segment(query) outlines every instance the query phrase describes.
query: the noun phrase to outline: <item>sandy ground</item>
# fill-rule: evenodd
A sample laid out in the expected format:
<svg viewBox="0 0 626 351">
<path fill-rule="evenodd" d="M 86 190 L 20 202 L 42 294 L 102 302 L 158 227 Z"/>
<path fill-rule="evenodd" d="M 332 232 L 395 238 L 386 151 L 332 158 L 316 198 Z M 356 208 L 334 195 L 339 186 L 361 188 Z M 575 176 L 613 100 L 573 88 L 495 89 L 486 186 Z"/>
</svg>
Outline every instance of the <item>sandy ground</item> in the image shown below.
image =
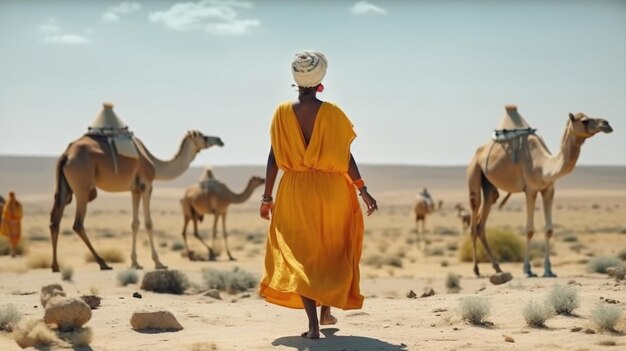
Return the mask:
<svg viewBox="0 0 626 351">
<path fill-rule="evenodd" d="M 366 298 L 363 309 L 355 311 L 333 310 L 339 321 L 337 325 L 321 329 L 325 339 L 311 342 L 298 336 L 307 327 L 304 312 L 267 304 L 252 291 L 230 295 L 224 292 L 220 301 L 203 295 L 202 268 L 231 269 L 237 266 L 258 276 L 262 274 L 267 223 L 257 217 L 259 188 L 248 202 L 230 207 L 228 222 L 230 247 L 237 262 L 228 262 L 223 254 L 217 262 L 189 261 L 171 246 L 181 242 L 182 217 L 178 201 L 183 191 L 183 185 L 159 186 L 155 190 L 152 210 L 159 256 L 165 264 L 186 274 L 194 286 L 184 295 L 159 294 L 141 290 L 138 283 L 122 287 L 117 283 L 117 273 L 130 265 L 130 195 L 102 194 L 90 206 L 86 226 L 92 242 L 98 251 L 117 249 L 123 253 L 126 262 L 112 264 L 114 271 L 99 271 L 97 264 L 85 262 L 88 250 L 71 230 L 74 208 L 71 204 L 65 211 L 59 242 L 60 265 L 74 268 L 72 282 L 62 281 L 60 274 L 51 272 L 49 268 L 29 268 L 35 258 L 50 258 L 51 248 L 47 226 L 53 193 L 45 188 L 48 180 L 30 184 L 6 183 L 1 185 L 14 187 L 25 206 L 24 235 L 28 253 L 23 257 L 0 256 L 0 304 L 14 303 L 25 317 L 42 318 L 43 310 L 39 303 L 39 289 L 46 284 L 61 283 L 70 296 L 95 293 L 103 298 L 88 324 L 95 334 L 89 350 L 414 350 L 425 348 L 436 350 L 583 350 L 626 349 L 626 320 L 623 316 L 616 333 L 600 332 L 589 319 L 591 310 L 605 299 L 617 299 L 622 312 L 626 306 L 626 283 L 616 283 L 605 275 L 588 272 L 586 263 L 594 256 L 615 255 L 626 248 L 626 167 L 606 170 L 590 168 L 558 190 L 554 208 L 555 233 L 552 260 L 557 279 L 523 278 L 521 263 L 502 263 L 502 269 L 513 274 L 514 280 L 501 286 L 490 285 L 487 275 L 493 272 L 489 264 L 481 264 L 482 278 L 474 277 L 471 263 L 460 262 L 458 249 L 465 238 L 453 207 L 457 202 L 467 203 L 461 168 L 451 172 L 434 169 L 373 167 L 363 172 L 381 208 L 379 213 L 366 219 L 366 231 L 361 268 L 361 289 Z M 575 286 L 582 304 L 574 317 L 557 316 L 547 321 L 547 328 L 539 329 L 527 327 L 521 312 L 530 300 L 543 301 L 556 284 Z M 170 310 L 185 328 L 179 332 L 143 333 L 132 330 L 129 322 L 132 312 L 142 308 Z M 426 251 L 417 245 L 411 208 L 416 191 L 427 185 L 435 198 L 445 201 L 442 210 L 428 217 L 426 237 L 430 243 Z M 493 212 L 488 227 L 509 229 L 521 235 L 526 220 L 522 195 L 515 195 L 504 210 Z M 487 298 L 491 305 L 490 326 L 477 327 L 460 320 L 458 308 L 461 298 L 475 295 Z M 236 191 L 242 190 L 247 177 L 260 172 L 261 167 L 224 169 L 221 174 L 235 175 L 223 180 Z M 139 235 L 138 254 L 145 273 L 153 268 L 146 233 L 142 230 Z M 450 272 L 460 275 L 460 293 L 447 292 L 445 282 Z M 0 331 L 0 350 L 19 350 L 10 333 Z M 543 242 L 543 214 L 539 200 L 535 223 L 538 230 L 534 241 Z M 405 296 L 410 289 L 420 295 L 427 286 L 437 293 L 430 297 L 410 299 Z M 201 236 L 209 238 L 211 218 L 201 224 Z M 206 252 L 195 238 L 188 240 L 197 254 Z M 191 170 L 186 181 L 196 180 L 200 170 Z M 542 275 L 541 259 L 534 259 L 535 271 Z M 143 299 L 132 298 L 133 292 L 141 292 Z M 511 336 L 515 342 L 505 342 L 505 336 Z M 572 332 L 574 327 L 582 327 L 584 331 Z M 404 185 L 398 177 L 411 180 Z M 594 334 L 584 333 L 587 328 L 594 330 Z M 392 257 L 394 265 L 384 263 Z"/>
</svg>

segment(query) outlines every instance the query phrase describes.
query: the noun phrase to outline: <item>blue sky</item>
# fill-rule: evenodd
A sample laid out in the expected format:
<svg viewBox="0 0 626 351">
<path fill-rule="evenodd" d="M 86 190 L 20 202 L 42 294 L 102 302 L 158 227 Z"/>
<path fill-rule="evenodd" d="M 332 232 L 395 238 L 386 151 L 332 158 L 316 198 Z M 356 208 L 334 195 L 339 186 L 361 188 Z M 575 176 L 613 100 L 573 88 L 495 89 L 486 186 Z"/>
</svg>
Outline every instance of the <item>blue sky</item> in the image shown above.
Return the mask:
<svg viewBox="0 0 626 351">
<path fill-rule="evenodd" d="M 195 165 L 264 164 L 269 146 L 268 126 L 276 104 L 296 98 L 289 67 L 293 54 L 302 49 L 323 51 L 330 61 L 322 99 L 338 103 L 354 122 L 358 136 L 352 148 L 358 162 L 439 165 L 466 165 L 477 146 L 487 140 L 503 114 L 505 104 L 516 103 L 520 112 L 545 139 L 552 150 L 557 150 L 569 112 L 584 112 L 592 116 L 608 118 L 616 132 L 596 137 L 584 144 L 580 164 L 626 164 L 626 139 L 620 136 L 626 128 L 626 1 L 241 1 L 237 0 L 173 1 L 4 1 L 0 2 L 0 155 L 60 155 L 69 142 L 83 134 L 106 100 L 115 103 L 115 111 L 156 156 L 170 159 L 186 130 L 193 129 L 221 137 L 227 146 L 199 154 Z"/>
</svg>

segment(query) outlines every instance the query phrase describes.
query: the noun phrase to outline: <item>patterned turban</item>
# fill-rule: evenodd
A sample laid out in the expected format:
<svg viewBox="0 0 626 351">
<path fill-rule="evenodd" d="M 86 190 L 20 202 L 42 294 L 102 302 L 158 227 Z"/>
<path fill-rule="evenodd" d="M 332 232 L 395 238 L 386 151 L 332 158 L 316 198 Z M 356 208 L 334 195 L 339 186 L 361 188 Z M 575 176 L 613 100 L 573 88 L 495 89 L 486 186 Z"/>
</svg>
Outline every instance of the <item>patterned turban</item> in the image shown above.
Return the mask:
<svg viewBox="0 0 626 351">
<path fill-rule="evenodd" d="M 325 75 L 328 64 L 326 58 L 322 53 L 313 51 L 303 51 L 296 54 L 292 63 L 292 74 L 297 85 L 301 87 L 314 87 L 321 83 Z"/>
</svg>

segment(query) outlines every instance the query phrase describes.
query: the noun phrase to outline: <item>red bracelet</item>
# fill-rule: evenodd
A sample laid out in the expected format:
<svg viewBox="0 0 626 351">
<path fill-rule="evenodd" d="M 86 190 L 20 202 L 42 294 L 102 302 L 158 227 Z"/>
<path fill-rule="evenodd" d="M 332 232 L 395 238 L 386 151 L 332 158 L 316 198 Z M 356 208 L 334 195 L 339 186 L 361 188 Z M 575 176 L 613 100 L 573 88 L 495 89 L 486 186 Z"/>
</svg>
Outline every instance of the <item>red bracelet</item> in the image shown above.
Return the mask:
<svg viewBox="0 0 626 351">
<path fill-rule="evenodd" d="M 354 184 L 355 188 L 360 189 L 365 186 L 364 180 L 360 178 L 354 181 L 353 182 L 353 186 Z"/>
</svg>

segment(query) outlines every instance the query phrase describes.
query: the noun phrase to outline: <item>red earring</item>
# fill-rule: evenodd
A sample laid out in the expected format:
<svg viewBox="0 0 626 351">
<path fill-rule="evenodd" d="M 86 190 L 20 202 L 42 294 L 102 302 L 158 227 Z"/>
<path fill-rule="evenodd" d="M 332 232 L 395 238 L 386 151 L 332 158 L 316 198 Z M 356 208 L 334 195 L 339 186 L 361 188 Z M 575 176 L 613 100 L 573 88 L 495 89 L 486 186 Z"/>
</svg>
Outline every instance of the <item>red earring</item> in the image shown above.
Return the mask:
<svg viewBox="0 0 626 351">
<path fill-rule="evenodd" d="M 319 93 L 323 92 L 324 88 L 324 85 L 320 83 L 317 88 L 317 92 Z"/>
</svg>

